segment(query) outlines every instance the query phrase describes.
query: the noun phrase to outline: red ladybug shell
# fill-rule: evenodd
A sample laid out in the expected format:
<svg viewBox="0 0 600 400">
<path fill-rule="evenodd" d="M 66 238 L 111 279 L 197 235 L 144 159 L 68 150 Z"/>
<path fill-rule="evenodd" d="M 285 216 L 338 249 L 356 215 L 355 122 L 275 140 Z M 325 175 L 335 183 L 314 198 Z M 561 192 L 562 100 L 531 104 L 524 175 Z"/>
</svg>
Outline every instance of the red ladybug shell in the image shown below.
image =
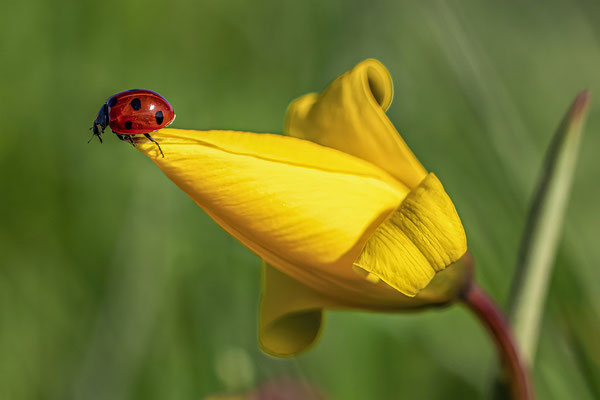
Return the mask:
<svg viewBox="0 0 600 400">
<path fill-rule="evenodd" d="M 166 99 L 159 94 L 153 91 L 145 89 L 131 89 L 116 94 L 107 99 L 108 109 L 109 125 L 112 131 L 124 135 L 132 135 L 149 133 L 163 128 L 172 123 L 175 118 L 175 114 L 173 109 Z"/>
</svg>

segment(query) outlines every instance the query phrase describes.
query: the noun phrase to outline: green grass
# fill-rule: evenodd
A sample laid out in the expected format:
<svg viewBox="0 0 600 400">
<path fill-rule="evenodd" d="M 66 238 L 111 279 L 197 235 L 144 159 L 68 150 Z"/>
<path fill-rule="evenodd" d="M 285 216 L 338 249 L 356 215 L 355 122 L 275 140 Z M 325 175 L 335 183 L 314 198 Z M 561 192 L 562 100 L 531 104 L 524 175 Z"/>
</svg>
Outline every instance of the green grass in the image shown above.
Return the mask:
<svg viewBox="0 0 600 400">
<path fill-rule="evenodd" d="M 566 108 L 579 89 L 590 88 L 592 100 L 563 238 L 543 320 L 534 377 L 539 399 L 592 399 L 598 392 L 600 353 L 593 336 L 600 312 L 598 224 L 599 112 L 600 8 L 593 1 L 553 1 L 535 6 L 517 2 L 367 2 L 357 1 L 253 2 L 114 1 L 94 2 L 32 0 L 3 4 L 1 84 L 0 179 L 0 399 L 193 399 L 224 390 L 227 383 L 218 377 L 215 363 L 232 348 L 248 352 L 256 383 L 284 375 L 310 380 L 338 400 L 412 398 L 486 398 L 496 359 L 484 331 L 463 308 L 399 316 L 330 312 L 322 340 L 316 348 L 295 360 L 276 360 L 259 352 L 256 339 L 259 286 L 259 260 L 228 236 L 147 159 L 109 134 L 103 144 L 86 144 L 96 112 L 108 96 L 121 90 L 140 86 L 161 92 L 174 106 L 178 117 L 174 127 L 201 129 L 217 128 L 281 133 L 285 109 L 291 100 L 307 92 L 322 90 L 331 80 L 366 57 L 377 57 L 389 68 L 395 83 L 395 98 L 388 114 L 426 167 L 439 176 L 460 213 L 477 266 L 477 279 L 502 305 L 506 303 L 525 217 L 544 153 Z"/>
</svg>

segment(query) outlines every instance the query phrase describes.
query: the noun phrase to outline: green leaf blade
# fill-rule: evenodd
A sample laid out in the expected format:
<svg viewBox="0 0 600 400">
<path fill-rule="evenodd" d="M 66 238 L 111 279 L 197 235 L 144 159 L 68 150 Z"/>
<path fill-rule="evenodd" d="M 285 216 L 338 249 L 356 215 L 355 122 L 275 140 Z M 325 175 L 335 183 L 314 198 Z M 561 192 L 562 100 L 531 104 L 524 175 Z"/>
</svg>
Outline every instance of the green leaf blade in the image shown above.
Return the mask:
<svg viewBox="0 0 600 400">
<path fill-rule="evenodd" d="M 539 329 L 550 280 L 553 270 L 554 260 L 561 235 L 564 218 L 571 191 L 573 177 L 578 158 L 580 143 L 589 102 L 589 93 L 583 90 L 575 99 L 558 129 L 548 150 L 528 216 L 524 234 L 522 239 L 516 274 L 511 293 L 510 316 L 516 339 L 521 351 L 521 355 L 526 365 L 531 366 L 535 357 L 539 333 Z"/>
</svg>

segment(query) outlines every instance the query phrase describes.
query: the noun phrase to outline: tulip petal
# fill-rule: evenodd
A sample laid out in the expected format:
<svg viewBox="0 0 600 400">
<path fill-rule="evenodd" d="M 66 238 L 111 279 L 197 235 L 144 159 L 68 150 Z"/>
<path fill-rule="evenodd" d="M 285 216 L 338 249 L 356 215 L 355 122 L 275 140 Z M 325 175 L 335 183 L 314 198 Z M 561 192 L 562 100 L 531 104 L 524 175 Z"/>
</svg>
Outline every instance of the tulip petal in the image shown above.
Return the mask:
<svg viewBox="0 0 600 400">
<path fill-rule="evenodd" d="M 290 357 L 308 349 L 317 339 L 321 331 L 324 308 L 335 305 L 330 299 L 276 269 L 269 264 L 263 263 L 262 292 L 259 321 L 259 342 L 262 348 L 266 353 L 280 357 Z"/>
<path fill-rule="evenodd" d="M 321 291 L 312 288 L 289 276 L 267 263 L 263 263 L 262 278 L 262 289 L 259 319 L 259 342 L 264 352 L 279 357 L 292 357 L 311 348 L 319 338 L 322 328 L 325 309 L 334 310 L 368 310 L 382 312 L 408 311 L 447 304 L 456 300 L 460 292 L 466 287 L 472 276 L 473 265 L 468 255 L 438 273 L 429 284 L 414 297 L 406 296 L 382 282 L 375 283 L 364 281 L 362 285 L 363 295 L 349 291 L 344 293 L 334 286 L 328 287 Z M 377 297 L 373 299 L 372 294 L 377 292 Z M 359 282 L 356 287 L 362 287 Z"/>
<path fill-rule="evenodd" d="M 339 77 L 320 95 L 313 93 L 299 98 L 290 105 L 286 114 L 285 131 L 288 135 L 313 141 L 358 157 L 377 165 L 411 188 L 416 186 L 426 176 L 427 172 L 398 133 L 385 113 L 392 100 L 393 86 L 388 70 L 378 60 L 368 59 L 359 64 L 355 68 Z"/>
<path fill-rule="evenodd" d="M 367 239 L 375 230 L 397 207 L 409 190 L 377 167 L 362 160 L 323 146 L 286 136 L 225 131 L 194 131 L 165 129 L 152 134 L 162 147 L 165 157 L 161 157 L 155 145 L 144 139 L 136 140 L 137 148 L 153 160 L 171 180 L 175 183 L 228 232 L 261 257 L 280 268 L 295 268 L 297 274 L 303 274 L 314 280 L 310 271 L 321 271 L 334 275 L 341 270 L 349 270 Z"/>
<path fill-rule="evenodd" d="M 464 255 L 467 249 L 465 233 L 453 204 L 435 175 L 431 172 L 418 186 L 410 192 L 396 212 L 384 223 L 380 226 L 367 243 L 359 258 L 354 265 L 367 273 L 375 276 L 407 296 L 414 296 L 427 286 L 436 273 L 457 260 Z"/>
</svg>

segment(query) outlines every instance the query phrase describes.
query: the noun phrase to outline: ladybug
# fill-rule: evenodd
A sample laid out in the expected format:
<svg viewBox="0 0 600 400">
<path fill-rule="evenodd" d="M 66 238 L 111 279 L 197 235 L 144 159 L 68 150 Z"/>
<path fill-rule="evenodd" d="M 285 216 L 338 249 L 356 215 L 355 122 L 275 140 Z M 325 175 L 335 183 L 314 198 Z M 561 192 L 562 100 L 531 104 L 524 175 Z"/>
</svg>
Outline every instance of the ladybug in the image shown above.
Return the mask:
<svg viewBox="0 0 600 400">
<path fill-rule="evenodd" d="M 101 135 L 108 125 L 120 140 L 127 140 L 134 146 L 133 136 L 141 134 L 157 145 L 162 156 L 164 156 L 160 145 L 148 134 L 170 125 L 176 117 L 173 108 L 165 98 L 156 92 L 146 89 L 130 89 L 113 95 L 102 105 L 92 126 L 93 135 L 97 136 L 102 144 Z"/>
</svg>

